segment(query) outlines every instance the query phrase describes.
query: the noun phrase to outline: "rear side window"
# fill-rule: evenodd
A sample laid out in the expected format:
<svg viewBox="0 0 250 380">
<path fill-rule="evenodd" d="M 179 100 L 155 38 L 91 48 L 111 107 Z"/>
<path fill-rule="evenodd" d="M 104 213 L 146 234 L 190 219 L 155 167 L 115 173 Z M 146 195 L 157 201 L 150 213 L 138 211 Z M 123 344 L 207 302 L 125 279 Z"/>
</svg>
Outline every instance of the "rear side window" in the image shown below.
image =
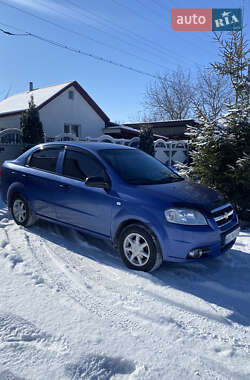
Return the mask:
<svg viewBox="0 0 250 380">
<path fill-rule="evenodd" d="M 87 153 L 74 151 L 67 151 L 64 162 L 63 171 L 63 175 L 76 179 L 80 180 L 84 180 L 88 177 L 96 176 L 100 176 L 105 177 L 105 172 L 102 166 L 95 157 Z"/>
<path fill-rule="evenodd" d="M 31 157 L 29 161 L 29 166 L 33 168 L 39 169 L 51 172 L 56 172 L 56 168 L 58 156 L 60 151 L 60 149 L 54 149 L 50 148 L 48 149 L 44 149 L 34 152 Z"/>
</svg>

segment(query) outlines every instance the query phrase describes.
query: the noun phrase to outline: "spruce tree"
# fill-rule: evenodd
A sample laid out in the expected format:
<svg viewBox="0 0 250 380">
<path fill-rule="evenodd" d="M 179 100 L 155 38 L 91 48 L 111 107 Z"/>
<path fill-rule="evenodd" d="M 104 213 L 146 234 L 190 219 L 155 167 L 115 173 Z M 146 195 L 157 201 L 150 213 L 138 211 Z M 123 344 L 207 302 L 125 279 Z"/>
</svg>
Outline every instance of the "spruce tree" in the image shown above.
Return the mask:
<svg viewBox="0 0 250 380">
<path fill-rule="evenodd" d="M 249 77 L 247 74 L 248 63 L 247 56 L 248 52 L 247 45 L 241 32 L 233 31 L 229 39 L 225 40 L 221 35 L 215 37 L 218 44 L 221 61 L 211 64 L 212 68 L 217 74 L 226 77 L 232 89 L 233 99 L 227 106 L 227 113 L 216 119 L 211 121 L 205 115 L 198 111 L 197 117 L 201 122 L 198 128 L 189 128 L 188 133 L 191 139 L 190 149 L 190 153 L 192 161 L 189 170 L 189 175 L 200 179 L 200 182 L 219 191 L 234 204 L 241 218 L 250 220 L 250 130 L 249 117 L 250 113 L 249 100 Z"/>
<path fill-rule="evenodd" d="M 34 99 L 32 95 L 29 103 L 29 107 L 22 115 L 20 119 L 20 126 L 23 143 L 25 144 L 26 148 L 28 148 L 34 145 L 44 142 L 44 136 L 43 127 L 41 121 L 40 122 L 39 112 L 34 103 Z"/>
<path fill-rule="evenodd" d="M 155 152 L 154 145 L 154 141 L 152 128 L 150 127 L 143 126 L 140 131 L 140 138 L 139 149 L 140 149 L 149 154 L 153 156 L 154 156 Z"/>
</svg>

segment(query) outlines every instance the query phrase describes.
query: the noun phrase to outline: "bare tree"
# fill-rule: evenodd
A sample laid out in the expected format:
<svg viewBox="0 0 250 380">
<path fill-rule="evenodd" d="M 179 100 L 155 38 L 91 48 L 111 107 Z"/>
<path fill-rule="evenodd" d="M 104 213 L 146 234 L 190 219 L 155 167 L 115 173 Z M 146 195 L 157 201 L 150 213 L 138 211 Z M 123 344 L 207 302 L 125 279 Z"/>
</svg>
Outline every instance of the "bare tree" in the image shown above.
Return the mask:
<svg viewBox="0 0 250 380">
<path fill-rule="evenodd" d="M 230 103 L 232 99 L 232 86 L 230 80 L 226 77 L 217 72 L 211 66 L 210 69 L 199 70 L 195 79 L 192 78 L 190 73 L 185 73 L 180 69 L 176 70 L 171 73 L 167 73 L 158 79 L 150 83 L 146 89 L 144 96 L 143 109 L 138 116 L 140 121 L 175 120 L 183 119 L 199 115 L 206 120 L 213 120 L 222 114 L 226 107 L 226 104 Z"/>
<path fill-rule="evenodd" d="M 192 105 L 191 101 L 193 94 L 192 82 L 190 73 L 186 73 L 180 68 L 171 73 L 167 73 L 149 84 L 145 92 L 143 104 L 144 108 L 144 117 L 151 120 L 159 120 L 170 119 L 174 120 L 187 118 L 192 116 Z"/>
<path fill-rule="evenodd" d="M 192 103 L 194 107 L 195 112 L 200 115 L 206 120 L 211 121 L 215 119 L 224 112 L 226 108 L 226 104 L 230 103 L 232 96 L 232 90 L 231 85 L 228 78 L 217 73 L 211 69 L 205 69 L 203 70 L 199 70 L 195 87 L 194 88 L 194 95 L 192 99 Z"/>
</svg>

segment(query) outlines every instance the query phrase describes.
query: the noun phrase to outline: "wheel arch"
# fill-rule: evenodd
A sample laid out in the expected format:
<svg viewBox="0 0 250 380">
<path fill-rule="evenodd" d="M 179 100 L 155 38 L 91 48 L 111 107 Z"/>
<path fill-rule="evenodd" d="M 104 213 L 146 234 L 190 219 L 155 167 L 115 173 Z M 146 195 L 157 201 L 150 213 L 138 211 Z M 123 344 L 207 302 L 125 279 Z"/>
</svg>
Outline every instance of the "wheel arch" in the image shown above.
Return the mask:
<svg viewBox="0 0 250 380">
<path fill-rule="evenodd" d="M 143 226 L 153 237 L 159 247 L 160 250 L 161 248 L 158 237 L 157 236 L 153 230 L 144 222 L 140 220 L 135 218 L 130 218 L 132 219 L 125 220 L 122 222 L 121 222 L 116 231 L 114 235 L 113 242 L 115 248 L 117 248 L 118 244 L 119 237 L 122 231 L 127 227 L 134 224 L 136 225 Z"/>
<path fill-rule="evenodd" d="M 11 191 L 9 195 L 8 193 L 8 200 L 7 198 L 8 204 L 8 208 L 10 209 L 12 202 L 15 196 L 20 195 L 22 194 L 18 191 L 12 191 L 12 193 Z"/>
<path fill-rule="evenodd" d="M 26 196 L 25 192 L 20 191 L 20 189 L 16 188 L 17 189 L 13 189 L 13 191 L 8 192 L 8 207 L 11 213 L 13 218 L 17 224 L 20 224 L 26 227 L 28 227 L 32 225 L 36 222 L 37 218 L 32 209 L 30 205 L 30 201 L 28 197 Z M 13 202 L 18 195 L 25 203 L 27 208 L 27 217 L 25 221 L 25 224 L 24 222 L 22 223 L 17 221 L 13 214 Z"/>
<path fill-rule="evenodd" d="M 23 196 L 30 204 L 30 198 L 25 190 L 25 189 L 24 185 L 16 182 L 17 183 L 12 183 L 8 190 L 7 195 L 7 200 L 8 208 L 12 207 L 11 206 L 11 203 L 13 199 L 14 196 L 19 195 Z"/>
</svg>

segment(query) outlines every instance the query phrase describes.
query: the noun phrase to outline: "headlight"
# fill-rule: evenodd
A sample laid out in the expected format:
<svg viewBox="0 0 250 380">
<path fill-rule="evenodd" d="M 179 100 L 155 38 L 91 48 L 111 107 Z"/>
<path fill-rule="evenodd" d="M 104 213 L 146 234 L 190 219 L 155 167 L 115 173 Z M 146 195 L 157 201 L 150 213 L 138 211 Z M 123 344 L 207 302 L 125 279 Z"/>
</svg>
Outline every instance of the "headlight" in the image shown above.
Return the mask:
<svg viewBox="0 0 250 380">
<path fill-rule="evenodd" d="M 185 225 L 207 225 L 207 222 L 204 216 L 199 212 L 195 210 L 182 208 L 174 208 L 166 210 L 165 211 L 165 216 L 168 222 L 173 223 Z"/>
</svg>

